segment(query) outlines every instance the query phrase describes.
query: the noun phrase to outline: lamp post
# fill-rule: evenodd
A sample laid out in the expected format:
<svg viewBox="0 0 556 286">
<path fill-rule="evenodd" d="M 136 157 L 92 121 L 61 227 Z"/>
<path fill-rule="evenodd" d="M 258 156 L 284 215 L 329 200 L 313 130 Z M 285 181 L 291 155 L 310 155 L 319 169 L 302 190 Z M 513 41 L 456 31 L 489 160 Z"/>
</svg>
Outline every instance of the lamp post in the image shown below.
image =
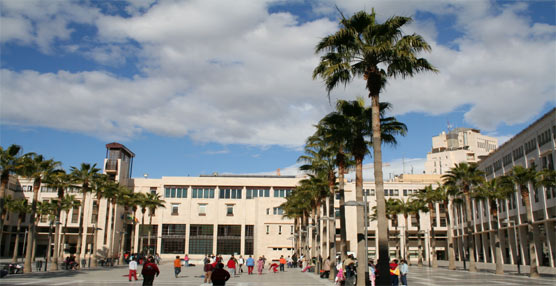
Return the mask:
<svg viewBox="0 0 556 286">
<path fill-rule="evenodd" d="M 515 221 L 513 220 L 506 219 L 502 222 L 504 222 L 508 224 L 508 227 L 513 227 L 514 229 L 514 236 L 516 245 L 517 259 L 517 269 L 518 275 L 520 274 L 521 254 L 521 249 L 520 245 L 518 241 L 517 230 L 517 225 Z"/>
<path fill-rule="evenodd" d="M 364 202 L 358 201 L 349 201 L 345 202 L 345 206 L 363 206 L 365 215 L 364 217 L 365 231 L 364 238 L 365 236 L 365 244 L 367 256 L 367 262 L 368 260 L 368 221 L 367 223 L 368 218 L 367 207 L 366 196 L 364 196 Z"/>
<path fill-rule="evenodd" d="M 98 230 L 102 230 L 102 228 L 97 228 L 95 223 L 94 225 L 93 223 L 93 241 L 92 246 L 91 253 L 89 257 L 89 268 L 92 266 L 95 267 L 97 266 L 97 261 L 96 257 L 97 251 L 97 242 Z M 93 256 L 92 262 L 91 260 L 91 255 Z M 91 265 L 91 261 L 93 264 Z"/>
</svg>

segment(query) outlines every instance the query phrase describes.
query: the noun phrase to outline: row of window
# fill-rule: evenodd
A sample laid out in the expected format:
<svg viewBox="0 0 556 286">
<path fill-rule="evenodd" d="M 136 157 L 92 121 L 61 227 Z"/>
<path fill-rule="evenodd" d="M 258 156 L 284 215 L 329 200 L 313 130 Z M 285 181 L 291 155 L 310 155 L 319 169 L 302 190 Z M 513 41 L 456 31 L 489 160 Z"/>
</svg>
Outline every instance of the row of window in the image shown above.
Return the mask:
<svg viewBox="0 0 556 286">
<path fill-rule="evenodd" d="M 199 204 L 198 205 L 198 215 L 201 216 L 206 216 L 207 214 L 208 204 L 201 203 Z M 176 216 L 180 215 L 179 211 L 180 203 L 172 203 L 171 206 L 171 215 Z M 226 207 L 226 215 L 229 216 L 234 216 L 234 209 L 235 205 L 233 204 L 227 204 Z M 268 210 L 267 208 L 267 212 L 268 214 Z"/>
<path fill-rule="evenodd" d="M 166 198 L 187 198 L 188 187 L 180 186 L 166 186 L 164 194 Z M 206 199 L 215 197 L 215 188 L 211 187 L 191 187 L 191 198 L 201 198 Z M 242 199 L 243 188 L 230 188 L 224 187 L 219 189 L 219 199 Z M 270 197 L 270 188 L 246 188 L 246 199 L 253 199 L 259 197 Z M 290 188 L 274 188 L 274 197 L 280 197 L 284 198 L 290 195 L 293 190 Z"/>
<path fill-rule="evenodd" d="M 275 229 L 278 231 L 276 232 L 278 235 L 282 235 L 284 233 L 282 232 L 283 228 L 282 225 L 277 225 L 279 226 L 275 227 L 274 226 L 271 228 L 271 225 L 266 225 L 266 233 L 267 235 L 271 234 L 271 229 L 273 230 Z M 292 225 L 290 225 L 290 233 L 288 234 L 293 235 L 294 233 L 294 226 Z M 274 231 L 272 231 L 273 235 L 274 233 Z"/>
<path fill-rule="evenodd" d="M 10 188 L 12 191 L 19 192 L 33 192 L 33 185 L 11 185 Z M 56 193 L 58 189 L 46 186 L 41 186 L 40 191 L 40 192 L 47 193 Z M 79 193 L 80 189 L 81 188 L 73 187 L 69 187 L 65 189 L 66 194 L 67 193 Z"/>
</svg>

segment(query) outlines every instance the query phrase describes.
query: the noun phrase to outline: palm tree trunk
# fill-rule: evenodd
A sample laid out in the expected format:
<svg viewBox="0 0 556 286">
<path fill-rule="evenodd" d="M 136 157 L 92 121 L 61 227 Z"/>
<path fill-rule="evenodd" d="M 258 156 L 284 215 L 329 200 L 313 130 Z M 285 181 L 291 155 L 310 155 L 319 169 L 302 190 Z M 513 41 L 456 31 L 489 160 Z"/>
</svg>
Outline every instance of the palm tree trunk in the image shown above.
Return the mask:
<svg viewBox="0 0 556 286">
<path fill-rule="evenodd" d="M 18 214 L 18 218 L 17 225 L 15 241 L 15 245 L 13 253 L 12 262 L 15 263 L 17 262 L 19 246 L 19 239 L 21 228 L 22 218 L 22 214 Z"/>
<path fill-rule="evenodd" d="M 495 220 L 491 234 L 495 243 L 495 252 L 496 274 L 504 274 L 504 267 L 502 259 L 502 253 L 500 245 L 499 231 L 498 224 L 498 214 L 496 202 L 497 201 L 491 200 L 491 205 L 490 209 L 491 215 L 494 219 Z"/>
<path fill-rule="evenodd" d="M 52 250 L 51 246 L 52 242 L 52 226 L 50 223 L 49 228 L 48 240 L 47 253 L 46 262 L 51 264 L 50 268 L 51 266 L 52 268 L 52 264 L 54 264 L 52 260 L 52 256 L 51 254 Z M 45 272 L 46 270 L 46 264 L 45 266 Z"/>
<path fill-rule="evenodd" d="M 380 117 L 379 108 L 379 96 L 380 86 L 378 89 L 368 86 L 370 91 L 372 116 L 372 138 L 374 165 L 374 175 L 376 190 L 377 212 L 377 225 L 378 251 L 379 257 L 377 267 L 379 273 L 389 273 L 389 247 L 388 245 L 389 235 L 387 231 L 388 225 L 386 214 L 386 209 L 384 197 L 384 187 L 382 166 L 381 137 Z M 390 285 L 390 275 L 380 275 L 377 282 L 378 285 Z M 368 76 L 372 77 L 381 76 L 373 73 Z M 368 83 L 372 82 L 376 83 L 381 81 L 369 80 Z"/>
<path fill-rule="evenodd" d="M 116 220 L 115 215 L 116 215 L 115 210 L 117 205 L 113 201 L 112 206 L 112 213 L 110 223 L 111 221 L 111 233 L 110 244 L 109 249 L 111 256 L 114 256 L 114 251 L 115 235 L 116 231 L 115 228 L 115 224 Z M 123 253 L 119 253 L 120 256 L 123 256 Z"/>
<path fill-rule="evenodd" d="M 408 248 L 409 250 L 408 241 L 409 241 L 408 238 L 408 214 L 406 213 L 404 213 L 404 227 L 405 225 L 404 232 L 404 259 L 409 262 L 409 257 Z"/>
<path fill-rule="evenodd" d="M 107 255 L 109 258 L 113 258 L 112 251 L 112 247 L 110 244 L 110 238 L 112 237 L 112 233 L 113 231 L 111 221 L 113 213 L 112 212 L 112 206 L 111 201 L 107 199 L 106 213 L 105 230 L 105 237 L 108 237 L 108 250 Z"/>
<path fill-rule="evenodd" d="M 429 213 L 430 217 L 431 237 L 430 236 L 431 244 L 431 254 L 430 252 L 432 268 L 438 268 L 437 258 L 436 253 L 436 243 L 434 227 L 433 218 L 433 211 L 435 211 L 435 207 L 433 204 L 429 204 L 429 209 L 430 209 Z M 436 217 L 434 217 L 435 222 L 436 221 Z"/>
<path fill-rule="evenodd" d="M 469 272 L 477 272 L 477 270 L 475 262 L 474 243 L 473 230 L 472 224 L 473 224 L 472 218 L 471 203 L 470 197 L 469 190 L 464 190 L 465 201 L 466 203 L 467 235 L 468 235 L 467 244 L 469 260 Z"/>
<path fill-rule="evenodd" d="M 130 236 L 130 251 L 132 254 L 135 250 L 134 251 L 135 241 L 135 233 L 136 223 L 136 219 L 135 214 L 136 216 L 136 210 L 133 210 L 133 217 L 132 228 Z"/>
<path fill-rule="evenodd" d="M 357 276 L 357 286 L 366 286 L 369 278 L 367 262 L 368 258 L 368 250 L 366 246 L 366 234 L 365 236 L 366 228 L 365 224 L 366 220 L 365 218 L 368 214 L 365 213 L 365 207 L 357 205 L 356 210 L 356 218 L 357 230 L 357 258 L 359 262 L 357 265 L 357 271 L 360 275 Z M 358 202 L 364 202 L 363 197 L 363 157 L 358 156 L 355 158 L 356 164 L 356 185 L 355 200 Z"/>
<path fill-rule="evenodd" d="M 64 247 L 66 239 L 67 232 L 67 228 L 69 217 L 69 209 L 66 213 L 66 218 L 63 233 L 61 240 L 59 254 L 62 258 L 63 260 L 64 248 Z"/>
<path fill-rule="evenodd" d="M 85 186 L 83 192 L 83 197 L 80 209 L 79 223 L 78 232 L 76 255 L 76 259 L 77 263 L 80 263 L 81 259 L 81 251 L 83 240 L 83 233 L 84 215 L 84 211 L 86 204 L 86 196 L 87 192 L 85 190 Z"/>
<path fill-rule="evenodd" d="M 527 187 L 521 189 L 521 193 L 522 197 L 525 202 L 525 205 L 527 217 L 527 227 L 528 231 L 527 235 L 529 247 L 530 271 L 530 278 L 537 278 L 539 277 L 537 257 L 535 247 L 535 234 L 534 236 L 535 231 L 533 223 L 531 204 L 529 198 L 529 191 Z"/>
<path fill-rule="evenodd" d="M 33 199 L 31 207 L 31 211 L 29 225 L 29 230 L 27 238 L 26 252 L 25 254 L 24 273 L 32 273 L 32 260 L 35 238 L 36 234 L 35 217 L 37 208 L 38 194 L 40 186 L 40 179 L 35 179 L 33 187 Z"/>
<path fill-rule="evenodd" d="M 340 249 L 341 261 L 344 261 L 347 257 L 347 234 L 346 229 L 345 206 L 345 197 L 344 182 L 345 164 L 343 160 L 339 160 L 338 166 L 339 196 L 340 220 Z M 342 157 L 344 152 L 340 151 Z"/>
<path fill-rule="evenodd" d="M 3 206 L 0 206 L 1 217 L 0 220 L 0 245 L 2 245 L 3 240 L 4 232 L 3 229 L 4 231 L 5 220 L 7 216 L 7 211 L 4 210 Z M 0 258 L 1 256 L 3 254 L 0 254 Z"/>
<path fill-rule="evenodd" d="M 96 223 L 93 227 L 93 233 L 92 254 L 93 258 L 91 261 L 91 267 L 97 267 L 98 263 L 97 262 L 97 245 L 98 233 L 100 217 L 99 216 L 100 205 L 102 197 L 101 197 L 97 195 L 96 211 L 95 212 L 97 216 L 96 219 Z"/>
<path fill-rule="evenodd" d="M 416 214 L 417 222 L 417 231 L 418 249 L 418 266 L 422 267 L 423 265 L 423 256 L 422 247 L 421 234 L 420 219 L 420 215 L 418 210 Z"/>
<path fill-rule="evenodd" d="M 330 191 L 329 198 L 328 218 L 329 216 L 328 225 L 329 252 L 331 267 L 331 272 L 330 270 L 329 280 L 334 281 L 336 274 L 336 251 L 337 253 L 336 246 L 336 228 L 335 211 L 334 204 L 335 200 L 334 185 L 333 181 L 329 186 Z"/>
<path fill-rule="evenodd" d="M 139 253 L 145 253 L 143 252 L 144 246 L 143 239 L 141 235 L 142 235 L 141 231 L 139 231 L 139 236 L 138 234 L 139 240 Z M 143 228 L 143 230 L 145 226 L 144 222 L 145 216 L 145 212 L 147 211 L 142 211 L 142 220 L 141 225 L 139 229 Z"/>
<path fill-rule="evenodd" d="M 152 214 L 149 214 L 149 223 L 148 240 L 148 244 L 147 246 L 148 250 L 147 254 L 150 255 L 151 255 L 151 242 L 152 226 Z"/>
<path fill-rule="evenodd" d="M 448 240 L 448 254 L 449 264 L 448 269 L 450 270 L 454 270 L 456 269 L 455 262 L 455 250 L 454 246 L 453 229 L 453 198 L 450 197 L 448 201 L 447 207 L 446 212 L 447 210 L 447 216 L 449 221 L 448 224 L 448 234 L 447 232 Z"/>
</svg>

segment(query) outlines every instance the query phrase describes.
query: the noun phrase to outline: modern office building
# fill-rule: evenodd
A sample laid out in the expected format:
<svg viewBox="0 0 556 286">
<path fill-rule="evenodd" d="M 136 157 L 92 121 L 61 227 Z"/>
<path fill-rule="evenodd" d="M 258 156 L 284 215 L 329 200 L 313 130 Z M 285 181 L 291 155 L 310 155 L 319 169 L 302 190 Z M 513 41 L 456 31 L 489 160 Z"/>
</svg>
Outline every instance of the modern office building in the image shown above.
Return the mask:
<svg viewBox="0 0 556 286">
<path fill-rule="evenodd" d="M 486 156 L 498 147 L 498 139 L 481 134 L 479 130 L 470 128 L 455 128 L 447 133 L 443 131 L 442 133 L 432 138 L 432 150 L 427 155 L 427 160 L 425 164 L 425 174 L 444 174 L 453 167 L 456 163 L 465 162 L 479 162 L 480 159 Z"/>
<path fill-rule="evenodd" d="M 489 204 L 485 202 L 473 201 L 475 252 L 478 261 L 494 263 L 494 242 L 491 238 L 494 227 L 498 225 L 504 264 L 518 264 L 525 265 L 529 264 L 528 235 L 525 205 L 520 192 L 515 192 L 509 199 L 498 202 L 499 221 L 495 221 L 490 215 Z M 487 180 L 507 174 L 516 166 L 530 167 L 535 166 L 537 170 L 546 169 L 554 170 L 556 154 L 556 109 L 553 109 L 509 140 L 488 156 L 479 162 L 479 168 L 485 172 Z M 555 267 L 556 253 L 556 190 L 541 187 L 535 188 L 530 184 L 529 189 L 529 197 L 532 208 L 534 230 L 533 236 L 535 243 L 537 260 L 540 266 Z M 464 225 L 463 210 L 461 206 L 456 212 L 456 236 L 458 240 L 459 258 L 463 257 L 463 245 L 462 237 Z"/>
</svg>

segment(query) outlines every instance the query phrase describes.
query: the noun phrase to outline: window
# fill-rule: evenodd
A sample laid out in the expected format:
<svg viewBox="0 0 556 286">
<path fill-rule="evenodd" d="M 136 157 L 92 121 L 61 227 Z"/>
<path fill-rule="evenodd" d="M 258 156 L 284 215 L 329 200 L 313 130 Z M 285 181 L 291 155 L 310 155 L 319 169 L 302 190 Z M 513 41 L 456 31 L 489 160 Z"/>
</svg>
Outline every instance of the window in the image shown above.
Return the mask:
<svg viewBox="0 0 556 286">
<path fill-rule="evenodd" d="M 192 198 L 214 198 L 214 188 L 210 187 L 193 187 L 192 190 Z"/>
<path fill-rule="evenodd" d="M 246 189 L 246 199 L 252 199 L 258 197 L 270 197 L 270 189 L 268 188 L 263 188 L 251 187 Z"/>
<path fill-rule="evenodd" d="M 552 153 L 550 153 L 545 156 L 541 157 L 541 168 L 544 169 L 554 170 L 554 164 L 553 157 Z"/>
<path fill-rule="evenodd" d="M 179 214 L 178 212 L 179 208 L 179 204 L 175 203 L 172 203 L 171 208 L 172 212 L 171 215 L 175 216 Z"/>
<path fill-rule="evenodd" d="M 522 157 L 523 157 L 524 153 L 524 151 L 523 146 L 521 146 L 517 148 L 512 151 L 512 153 L 514 161 Z"/>
<path fill-rule="evenodd" d="M 396 190 L 392 190 L 391 189 L 391 193 L 392 195 L 392 191 L 393 191 L 393 196 L 399 196 L 399 190 L 395 189 Z"/>
<path fill-rule="evenodd" d="M 293 189 L 287 188 L 274 188 L 274 197 L 285 197 L 289 196 L 292 190 Z"/>
<path fill-rule="evenodd" d="M 270 228 L 268 224 L 266 227 L 266 233 L 268 236 Z"/>
<path fill-rule="evenodd" d="M 551 141 L 551 132 L 549 128 L 542 133 L 537 136 L 539 146 L 542 146 L 547 143 Z"/>
<path fill-rule="evenodd" d="M 290 226 L 290 234 L 293 234 L 294 232 L 294 226 Z"/>
<path fill-rule="evenodd" d="M 187 198 L 187 193 L 188 187 L 180 186 L 166 186 L 165 189 L 165 197 L 168 198 Z M 156 194 L 156 189 L 154 189 L 154 193 Z M 151 187 L 151 191 L 152 193 L 152 189 Z"/>
<path fill-rule="evenodd" d="M 274 207 L 273 210 L 273 214 L 276 215 L 283 215 L 283 213 L 284 213 L 282 208 L 278 207 Z"/>
<path fill-rule="evenodd" d="M 535 150 L 536 150 L 537 147 L 536 138 L 534 138 L 529 141 L 525 143 L 525 153 L 527 154 Z"/>
<path fill-rule="evenodd" d="M 71 219 L 71 223 L 78 223 L 79 212 L 79 208 L 73 208 L 72 210 Z"/>
<path fill-rule="evenodd" d="M 270 213 L 270 208 L 267 208 L 266 210 L 266 214 L 269 215 Z"/>
<path fill-rule="evenodd" d="M 494 170 L 492 165 L 491 165 L 487 167 L 486 166 L 485 172 L 488 176 L 489 175 L 493 174 Z"/>
<path fill-rule="evenodd" d="M 157 194 L 157 188 L 155 187 L 151 187 L 150 189 L 150 193 L 153 194 Z"/>
<path fill-rule="evenodd" d="M 338 218 L 340 217 L 340 208 L 335 208 L 335 217 Z"/>
<path fill-rule="evenodd" d="M 234 214 L 234 205 L 226 205 L 227 213 L 226 211 L 227 216 L 233 216 Z"/>
<path fill-rule="evenodd" d="M 389 190 L 388 189 L 384 189 L 384 196 L 388 196 L 389 192 Z"/>
<path fill-rule="evenodd" d="M 278 228 L 278 234 L 281 235 L 282 233 L 282 226 L 279 225 Z"/>
<path fill-rule="evenodd" d="M 94 200 L 92 205 L 92 209 L 91 222 L 93 224 L 98 223 L 98 210 L 97 206 L 98 202 L 97 200 Z"/>
<path fill-rule="evenodd" d="M 497 171 L 501 169 L 502 168 L 502 164 L 501 160 L 496 160 L 498 161 L 495 161 L 493 165 L 494 167 L 494 171 Z"/>
<path fill-rule="evenodd" d="M 209 254 L 213 253 L 213 241 L 214 225 L 190 225 L 189 248 L 189 254 Z"/>
<path fill-rule="evenodd" d="M 253 255 L 254 253 L 254 225 L 245 225 L 245 254 L 248 255 Z"/>
<path fill-rule="evenodd" d="M 186 224 L 163 224 L 162 226 L 161 249 L 161 253 L 172 254 L 176 254 L 185 253 L 185 246 Z"/>
<path fill-rule="evenodd" d="M 539 193 L 539 189 L 535 189 L 533 190 L 534 196 L 534 200 L 537 204 L 539 202 L 539 198 L 538 193 Z"/>
<path fill-rule="evenodd" d="M 217 252 L 220 254 L 229 254 L 240 253 L 241 249 L 240 250 L 241 242 L 241 225 L 218 225 L 218 231 L 217 236 L 218 234 L 217 245 Z"/>
<path fill-rule="evenodd" d="M 409 190 L 405 189 L 403 191 L 403 196 L 407 196 L 408 194 L 407 190 L 408 191 Z"/>
<path fill-rule="evenodd" d="M 446 227 L 447 223 L 446 225 L 446 218 L 440 218 L 440 227 Z"/>
<path fill-rule="evenodd" d="M 242 189 L 240 188 L 222 188 L 220 189 L 219 198 L 222 199 L 241 199 L 242 197 Z"/>
<path fill-rule="evenodd" d="M 510 153 L 506 154 L 503 158 L 503 162 L 504 166 L 506 166 L 512 163 L 512 153 Z"/>
<path fill-rule="evenodd" d="M 207 210 L 207 204 L 199 204 L 199 216 L 206 216 Z"/>
</svg>

